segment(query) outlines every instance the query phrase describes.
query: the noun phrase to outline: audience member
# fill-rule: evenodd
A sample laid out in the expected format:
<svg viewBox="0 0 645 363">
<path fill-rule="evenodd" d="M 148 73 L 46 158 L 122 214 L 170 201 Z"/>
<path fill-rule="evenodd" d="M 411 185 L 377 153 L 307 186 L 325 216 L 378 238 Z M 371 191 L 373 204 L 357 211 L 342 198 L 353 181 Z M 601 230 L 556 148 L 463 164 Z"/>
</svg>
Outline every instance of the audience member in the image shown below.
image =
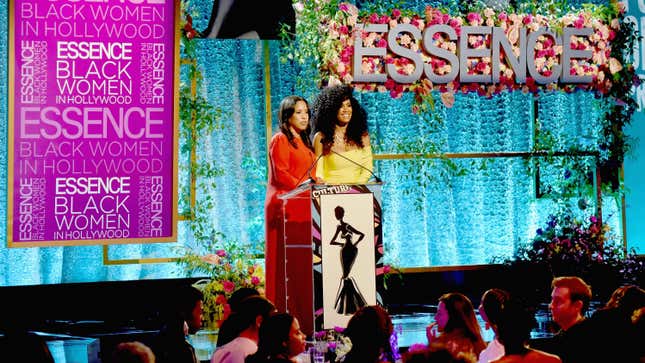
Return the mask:
<svg viewBox="0 0 645 363">
<path fill-rule="evenodd" d="M 635 326 L 632 321 L 632 317 L 637 310 L 645 306 L 645 290 L 635 285 L 626 285 L 616 289 L 605 306 L 595 312 L 589 320 L 589 323 L 593 332 L 593 337 L 598 345 L 591 343 L 590 346 L 600 346 L 600 344 L 613 348 L 596 352 L 595 357 L 603 361 L 638 362 L 639 350 L 643 344 L 637 342 L 644 337 L 638 335 Z"/>
<path fill-rule="evenodd" d="M 532 342 L 533 347 L 559 356 L 564 363 L 585 363 L 594 361 L 597 354 L 597 349 L 591 345 L 593 341 L 593 330 L 585 316 L 592 294 L 591 287 L 580 278 L 575 276 L 564 276 L 553 279 L 551 299 L 549 306 L 553 320 L 560 328 L 559 332 L 551 338 Z"/>
<path fill-rule="evenodd" d="M 390 343 L 390 337 L 393 331 L 393 325 L 390 317 L 386 310 L 377 305 L 363 307 L 355 312 L 349 321 L 343 334 L 350 339 L 352 344 L 349 352 L 344 357 L 343 363 L 367 363 L 394 362 L 393 354 Z"/>
<path fill-rule="evenodd" d="M 114 350 L 112 356 L 112 363 L 155 363 L 155 355 L 149 347 L 138 341 L 134 341 L 130 342 L 124 342 L 117 345 Z"/>
<path fill-rule="evenodd" d="M 436 342 L 444 344 L 454 354 L 460 353 L 472 355 L 475 360 L 486 346 L 481 336 L 480 328 L 475 315 L 473 306 L 470 300 L 464 295 L 460 293 L 447 293 L 440 297 L 435 318 L 435 322 L 429 325 L 426 329 L 426 333 L 429 345 Z"/>
<path fill-rule="evenodd" d="M 187 339 L 187 335 L 194 334 L 201 328 L 202 324 L 203 293 L 197 288 L 193 286 L 187 286 L 174 293 L 175 298 L 168 309 L 165 313 L 165 320 L 161 328 L 159 333 L 153 342 L 152 347 L 157 363 L 197 363 L 198 361 L 193 347 Z"/>
<path fill-rule="evenodd" d="M 241 329 L 238 335 L 229 342 L 216 349 L 211 359 L 211 363 L 243 363 L 246 357 L 256 352 L 258 348 L 259 330 L 262 323 L 275 309 L 274 305 L 267 299 L 258 295 L 252 295 L 242 300 L 236 308 L 236 320 L 235 324 Z"/>
<path fill-rule="evenodd" d="M 229 310 L 228 314 L 225 314 L 224 319 L 218 330 L 217 342 L 216 346 L 220 347 L 236 338 L 244 327 L 240 327 L 237 321 L 237 315 L 235 314 L 239 309 L 239 305 L 241 301 L 250 296 L 259 296 L 260 294 L 258 290 L 248 287 L 242 287 L 233 292 L 228 300 Z"/>
<path fill-rule="evenodd" d="M 497 318 L 497 332 L 500 343 L 503 345 L 505 351 L 504 356 L 496 360 L 492 360 L 493 363 L 561 363 L 560 357 L 550 354 L 540 350 L 529 348 L 527 344 L 530 338 L 530 333 L 537 323 L 533 312 L 524 306 L 519 300 L 513 298 L 506 301 Z"/>
<path fill-rule="evenodd" d="M 637 337 L 645 337 L 645 307 L 636 310 L 632 317 L 632 321 L 634 328 L 636 338 Z M 645 363 L 645 345 L 641 344 L 636 347 L 636 352 L 640 363 Z"/>
<path fill-rule="evenodd" d="M 203 311 L 203 304 L 204 296 L 201 290 L 193 286 L 187 286 L 181 291 L 177 295 L 178 302 L 177 303 L 178 310 L 186 322 L 188 329 L 188 334 L 194 334 L 201 329 L 203 317 L 202 315 Z"/>
<path fill-rule="evenodd" d="M 247 357 L 245 363 L 296 363 L 296 357 L 305 350 L 305 335 L 300 329 L 298 321 L 293 315 L 286 313 L 276 313 L 268 317 L 262 323 L 259 333 L 258 349 L 256 353 Z"/>
<path fill-rule="evenodd" d="M 479 355 L 478 363 L 486 363 L 504 356 L 504 346 L 498 341 L 498 321 L 505 303 L 509 298 L 509 294 L 507 291 L 500 289 L 494 288 L 492 289 L 486 290 L 482 296 L 480 305 L 478 309 L 479 314 L 484 321 L 487 329 L 492 329 L 495 335 L 492 341 L 489 342 L 487 346 Z"/>
<path fill-rule="evenodd" d="M 194 348 L 187 340 L 186 337 L 188 330 L 184 315 L 177 312 L 174 314 L 168 313 L 158 335 L 155 337 L 151 347 L 153 350 L 157 363 L 198 363 Z"/>
<path fill-rule="evenodd" d="M 459 354 L 461 353 L 453 354 L 443 343 L 432 343 L 424 349 L 405 352 L 403 358 L 403 363 L 475 363 L 475 360 L 473 356 L 468 354 Z"/>
</svg>

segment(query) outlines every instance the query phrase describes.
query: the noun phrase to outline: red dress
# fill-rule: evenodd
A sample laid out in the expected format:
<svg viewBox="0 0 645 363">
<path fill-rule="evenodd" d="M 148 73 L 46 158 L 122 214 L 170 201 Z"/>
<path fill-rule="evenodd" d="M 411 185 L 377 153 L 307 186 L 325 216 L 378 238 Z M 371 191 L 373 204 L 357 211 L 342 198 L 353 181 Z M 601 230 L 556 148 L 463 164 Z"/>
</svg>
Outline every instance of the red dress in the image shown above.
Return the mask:
<svg viewBox="0 0 645 363">
<path fill-rule="evenodd" d="M 293 189 L 300 183 L 308 179 L 307 172 L 315 160 L 314 152 L 306 147 L 300 138 L 294 138 L 297 148 L 290 144 L 287 137 L 279 131 L 271 140 L 269 147 L 269 167 L 265 209 L 266 240 L 265 253 L 266 297 L 275 304 L 276 308 L 280 311 L 286 311 L 285 273 L 284 258 L 284 232 L 282 202 L 277 196 Z M 311 173 L 315 174 L 315 168 L 312 168 Z"/>
</svg>

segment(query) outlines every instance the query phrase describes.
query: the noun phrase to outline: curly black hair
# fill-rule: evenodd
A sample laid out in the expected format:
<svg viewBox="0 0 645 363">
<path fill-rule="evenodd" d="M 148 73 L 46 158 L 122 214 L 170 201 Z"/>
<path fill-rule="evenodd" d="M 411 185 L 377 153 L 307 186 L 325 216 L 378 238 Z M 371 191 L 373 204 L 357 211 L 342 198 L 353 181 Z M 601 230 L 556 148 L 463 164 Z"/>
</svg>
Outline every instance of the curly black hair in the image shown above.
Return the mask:
<svg viewBox="0 0 645 363">
<path fill-rule="evenodd" d="M 309 105 L 306 99 L 300 96 L 292 95 L 284 98 L 281 102 L 278 116 L 280 124 L 280 131 L 287 136 L 289 142 L 294 148 L 298 148 L 294 140 L 294 136 L 290 129 L 289 119 L 295 113 L 295 106 L 297 102 L 302 101 L 307 105 L 308 113 L 310 110 Z M 307 129 L 301 132 L 300 136 L 305 146 L 312 150 L 313 148 L 309 135 L 311 132 L 311 126 L 308 125 Z"/>
<path fill-rule="evenodd" d="M 320 132 L 322 135 L 323 154 L 328 154 L 334 142 L 334 131 L 337 120 L 337 114 L 343 102 L 349 99 L 352 106 L 352 117 L 347 127 L 346 138 L 348 143 L 357 145 L 360 149 L 364 147 L 362 137 L 368 133 L 367 124 L 367 113 L 357 100 L 353 95 L 353 89 L 348 85 L 343 84 L 324 88 L 319 95 L 314 103 L 312 121 L 314 134 Z"/>
</svg>

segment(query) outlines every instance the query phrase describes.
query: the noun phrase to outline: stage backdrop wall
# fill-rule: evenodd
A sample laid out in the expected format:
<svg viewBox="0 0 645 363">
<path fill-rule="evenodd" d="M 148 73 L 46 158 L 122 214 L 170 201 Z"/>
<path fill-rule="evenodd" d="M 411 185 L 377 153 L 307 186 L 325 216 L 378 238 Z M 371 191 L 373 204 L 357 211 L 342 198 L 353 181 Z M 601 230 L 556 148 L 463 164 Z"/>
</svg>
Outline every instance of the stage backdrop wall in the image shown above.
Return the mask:
<svg viewBox="0 0 645 363">
<path fill-rule="evenodd" d="M 492 255 L 510 255 L 516 245 L 530 240 L 556 206 L 551 199 L 536 197 L 536 180 L 526 173 L 525 161 L 520 158 L 494 158 L 482 165 L 481 161 L 467 158 L 454 161 L 469 172 L 462 176 L 434 180 L 430 183 L 413 175 L 440 175 L 440 170 L 428 163 L 413 163 L 409 160 L 376 160 L 376 172 L 383 180 L 384 240 L 386 260 L 401 267 L 444 266 L 489 263 Z M 262 42 L 246 40 L 203 40 L 198 43 L 199 63 L 205 74 L 204 87 L 198 91 L 223 111 L 223 129 L 214 132 L 203 146 L 206 154 L 226 172 L 215 180 L 217 187 L 209 191 L 216 205 L 212 218 L 213 227 L 231 239 L 252 244 L 261 252 L 264 241 L 264 194 L 266 171 L 265 61 Z M 400 153 L 399 142 L 422 142 L 431 138 L 444 144 L 443 152 L 460 153 L 509 151 L 529 151 L 533 144 L 533 99 L 519 91 L 487 99 L 472 95 L 457 95 L 454 107 L 448 110 L 438 101 L 435 113 L 445 121 L 442 127 L 431 134 L 428 124 L 410 112 L 412 99 L 408 96 L 395 100 L 384 93 L 357 94 L 369 115 L 369 127 L 375 154 Z M 186 222 L 179 222 L 179 239 L 177 243 L 109 246 L 105 259 L 103 246 L 58 247 L 6 249 L 6 182 L 0 184 L 0 278 L 0 286 L 181 277 L 183 273 L 172 263 L 140 264 L 109 263 L 123 259 L 173 257 L 174 247 L 193 243 Z M 571 94 L 542 94 L 537 103 L 538 117 L 557 138 L 562 150 L 583 145 L 598 136 L 600 111 L 594 107 L 595 99 L 589 94 L 579 92 Z M 312 86 L 296 89 L 295 81 L 299 70 L 280 63 L 278 43 L 268 42 L 270 52 L 272 131 L 276 131 L 277 108 L 282 97 L 294 93 L 302 94 L 312 102 L 318 91 Z M 0 14 L 0 97 L 7 98 L 7 2 L 1 0 Z M 7 105 L 2 101 L 0 110 L 0 178 L 6 181 L 7 159 Z M 622 232 L 620 206 L 612 197 L 603 200 L 603 218 L 619 236 Z M 197 5 L 209 9 L 194 21 L 196 30 L 205 27 L 210 10 L 208 2 L 203 1 Z M 562 170 L 542 164 L 542 186 Z M 596 208 L 592 203 L 582 214 L 590 213 Z M 423 192 L 426 196 L 419 201 L 417 196 Z"/>
<path fill-rule="evenodd" d="M 632 125 L 626 129 L 626 133 L 635 140 L 635 147 L 632 153 L 626 157 L 624 167 L 625 171 L 626 201 L 626 235 L 630 246 L 637 248 L 641 254 L 645 253 L 645 211 L 645 173 L 645 83 L 636 88 L 636 98 L 640 109 L 634 115 Z M 642 1 L 630 0 L 624 3 L 628 4 L 627 13 L 639 31 L 642 36 L 645 30 L 645 5 Z M 640 77 L 645 77 L 645 37 L 633 51 L 635 69 Z"/>
</svg>

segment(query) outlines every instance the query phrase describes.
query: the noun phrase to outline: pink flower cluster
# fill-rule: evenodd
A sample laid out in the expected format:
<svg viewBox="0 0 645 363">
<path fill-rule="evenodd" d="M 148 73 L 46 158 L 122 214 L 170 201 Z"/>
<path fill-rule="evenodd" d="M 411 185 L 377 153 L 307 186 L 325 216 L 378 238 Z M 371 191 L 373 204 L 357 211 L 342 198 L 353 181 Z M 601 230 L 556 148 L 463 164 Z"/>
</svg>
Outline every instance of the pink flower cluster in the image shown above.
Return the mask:
<svg viewBox="0 0 645 363">
<path fill-rule="evenodd" d="M 415 15 L 404 16 L 401 10 L 395 9 L 388 15 L 372 14 L 359 18 L 357 9 L 353 4 L 341 3 L 337 14 L 325 25 L 331 47 L 325 49 L 323 70 L 329 73 L 328 84 L 351 83 L 358 90 L 388 92 L 392 98 L 401 97 L 404 92 L 414 92 L 418 104 L 432 91 L 436 90 L 450 95 L 441 98 L 446 106 L 451 106 L 456 92 L 474 92 L 489 97 L 504 90 L 520 90 L 534 93 L 541 89 L 551 90 L 560 89 L 570 92 L 579 89 L 591 90 L 606 95 L 612 85 L 613 74 L 622 70 L 622 64 L 611 56 L 611 43 L 620 25 L 616 18 L 608 24 L 584 11 L 555 18 L 540 15 L 496 13 L 493 9 L 486 9 L 481 13 L 470 13 L 465 16 L 453 16 L 431 7 L 427 7 L 423 16 Z M 520 55 L 519 44 L 521 29 L 526 29 L 527 35 L 541 28 L 560 29 L 567 27 L 592 29 L 593 33 L 589 37 L 571 36 L 570 47 L 576 50 L 592 50 L 592 59 L 571 59 L 571 75 L 592 76 L 592 83 L 573 85 L 561 85 L 556 82 L 544 85 L 539 84 L 527 73 L 526 83 L 517 83 L 515 72 L 506 59 L 502 51 L 500 55 L 500 78 L 498 83 L 491 84 L 475 83 L 461 83 L 458 78 L 448 84 L 434 84 L 424 77 L 411 84 L 399 84 L 389 77 L 385 83 L 353 83 L 353 70 L 354 40 L 359 36 L 364 47 L 387 48 L 387 33 L 359 31 L 356 26 L 360 23 L 387 24 L 390 29 L 400 24 L 409 24 L 421 30 L 433 25 L 449 25 L 459 37 L 463 26 L 501 27 L 513 48 L 514 56 Z M 537 40 L 534 57 L 536 70 L 543 76 L 548 77 L 552 75 L 563 51 L 562 45 L 558 45 L 550 35 L 540 35 Z M 361 72 L 365 74 L 385 74 L 385 64 L 395 65 L 397 73 L 410 76 L 415 70 L 415 65 L 407 58 L 398 56 L 388 50 L 385 57 L 369 56 L 362 57 Z M 422 49 L 421 39 L 415 39 L 403 32 L 397 39 L 398 44 L 422 55 L 424 63 L 429 65 L 437 76 L 451 73 L 453 66 L 442 58 L 431 55 Z M 467 73 L 475 75 L 491 75 L 493 60 L 489 57 L 467 58 Z M 457 55 L 458 40 L 451 40 L 444 34 L 436 32 L 433 41 L 435 46 Z M 468 35 L 469 49 L 490 49 L 491 35 Z"/>
</svg>

